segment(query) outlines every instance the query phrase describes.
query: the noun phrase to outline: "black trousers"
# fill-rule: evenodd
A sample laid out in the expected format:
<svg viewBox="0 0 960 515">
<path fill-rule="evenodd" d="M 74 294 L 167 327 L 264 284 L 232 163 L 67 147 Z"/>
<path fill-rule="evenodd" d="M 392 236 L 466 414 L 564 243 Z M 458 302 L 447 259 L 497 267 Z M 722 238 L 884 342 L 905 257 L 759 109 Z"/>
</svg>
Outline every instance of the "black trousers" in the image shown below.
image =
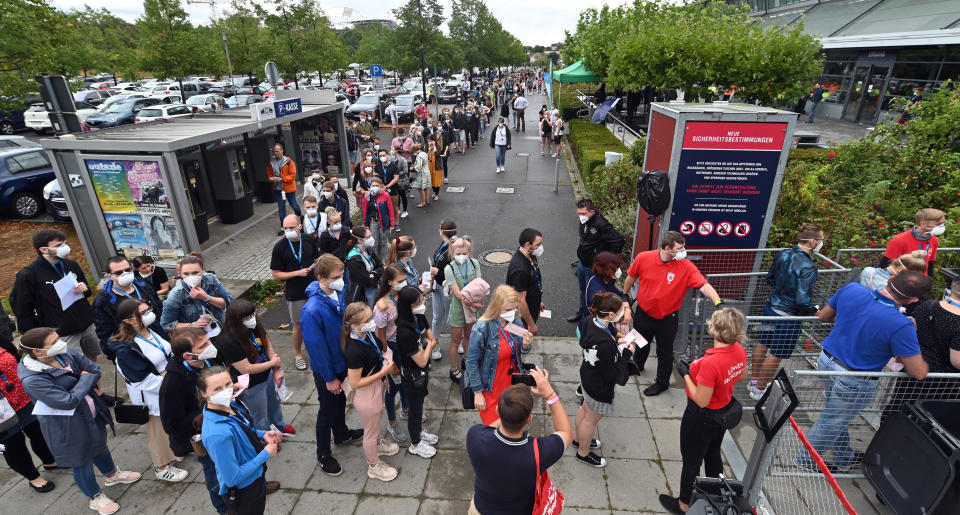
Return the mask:
<svg viewBox="0 0 960 515">
<path fill-rule="evenodd" d="M 441 156 L 442 166 L 443 170 L 444 178 L 448 178 L 448 156 Z"/>
<path fill-rule="evenodd" d="M 421 420 L 424 409 L 424 403 L 428 390 L 426 386 L 419 389 L 415 386 L 413 381 L 402 376 L 401 383 L 406 392 L 409 407 L 407 425 L 408 431 L 410 436 L 411 444 L 416 445 L 420 442 L 420 434 L 422 430 L 422 424 Z"/>
<path fill-rule="evenodd" d="M 721 445 L 725 429 L 714 421 L 709 420 L 704 416 L 702 410 L 688 397 L 687 406 L 681 419 L 680 438 L 680 447 L 682 459 L 679 499 L 685 503 L 689 504 L 692 498 L 694 482 L 703 464 L 705 469 L 705 477 L 718 477 L 723 471 L 721 452 Z"/>
<path fill-rule="evenodd" d="M 658 359 L 656 377 L 656 382 L 668 386 L 673 366 L 673 347 L 678 328 L 678 314 L 675 312 L 661 319 L 651 317 L 638 307 L 633 317 L 633 326 L 649 344 L 638 350 L 634 355 L 635 362 L 642 370 L 654 340 L 656 340 Z"/>
<path fill-rule="evenodd" d="M 262 476 L 249 485 L 237 491 L 237 497 L 232 503 L 229 499 L 230 493 L 224 494 L 223 497 L 231 513 L 239 515 L 263 515 L 265 508 L 266 490 L 264 477 Z"/>
<path fill-rule="evenodd" d="M 42 434 L 39 423 L 35 421 L 1 443 L 7 447 L 3 455 L 5 460 L 9 467 L 30 481 L 37 479 L 40 475 L 26 446 L 26 436 L 30 438 L 31 447 L 43 464 L 51 464 L 56 461 L 48 447 Z"/>
<path fill-rule="evenodd" d="M 319 408 L 317 414 L 316 428 L 317 454 L 318 458 L 332 454 L 330 443 L 331 431 L 336 441 L 342 441 L 347 439 L 347 428 L 345 420 L 346 397 L 342 391 L 336 395 L 327 390 L 325 381 L 319 373 L 313 373 L 316 387 L 318 391 Z M 338 379 L 342 382 L 346 380 L 346 373 L 338 374 Z"/>
</svg>

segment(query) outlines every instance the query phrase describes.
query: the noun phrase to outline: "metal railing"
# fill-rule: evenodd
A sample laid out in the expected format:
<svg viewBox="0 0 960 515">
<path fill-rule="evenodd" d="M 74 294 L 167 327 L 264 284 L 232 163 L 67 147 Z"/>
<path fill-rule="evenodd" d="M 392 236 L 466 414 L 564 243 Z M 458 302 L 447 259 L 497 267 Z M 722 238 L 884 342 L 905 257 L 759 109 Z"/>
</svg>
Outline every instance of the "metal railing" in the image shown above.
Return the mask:
<svg viewBox="0 0 960 515">
<path fill-rule="evenodd" d="M 611 111 L 605 117 L 604 124 L 612 134 L 620 140 L 629 149 L 636 140 L 645 137 L 643 133 L 639 132 L 632 128 L 624 121 Z M 593 96 L 584 93 L 578 89 L 577 96 L 579 103 L 585 106 L 586 112 L 582 109 L 578 111 L 578 118 L 592 118 L 597 106 L 593 101 Z"/>
<path fill-rule="evenodd" d="M 839 249 L 834 260 L 840 264 L 851 269 L 849 281 L 858 281 L 863 268 L 872 267 L 878 267 L 886 248 L 858 248 L 856 249 Z M 960 268 L 960 248 L 947 247 L 937 249 L 936 258 L 936 270 Z M 938 273 L 933 277 L 934 283 L 933 291 L 949 288 L 948 282 L 942 274 Z"/>
</svg>

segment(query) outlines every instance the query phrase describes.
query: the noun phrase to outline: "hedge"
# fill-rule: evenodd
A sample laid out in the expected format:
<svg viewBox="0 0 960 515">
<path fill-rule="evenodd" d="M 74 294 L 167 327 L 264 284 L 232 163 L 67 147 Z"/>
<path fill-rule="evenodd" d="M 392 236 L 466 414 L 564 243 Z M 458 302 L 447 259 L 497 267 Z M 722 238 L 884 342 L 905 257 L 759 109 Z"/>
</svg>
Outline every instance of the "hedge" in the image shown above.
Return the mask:
<svg viewBox="0 0 960 515">
<path fill-rule="evenodd" d="M 622 153 L 629 157 L 629 150 L 603 124 L 595 124 L 586 120 L 575 119 L 568 122 L 568 133 L 572 152 L 584 175 L 593 171 L 595 167 L 604 165 L 605 160 L 605 152 L 609 151 Z"/>
</svg>

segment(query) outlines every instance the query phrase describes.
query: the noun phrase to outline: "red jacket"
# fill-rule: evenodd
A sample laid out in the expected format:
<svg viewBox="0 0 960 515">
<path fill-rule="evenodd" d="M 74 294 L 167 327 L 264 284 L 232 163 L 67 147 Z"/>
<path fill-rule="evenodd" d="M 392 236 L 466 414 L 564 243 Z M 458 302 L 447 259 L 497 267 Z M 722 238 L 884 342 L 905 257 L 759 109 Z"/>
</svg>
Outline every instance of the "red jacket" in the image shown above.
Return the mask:
<svg viewBox="0 0 960 515">
<path fill-rule="evenodd" d="M 16 358 L 4 349 L 0 349 L 0 383 L 4 395 L 12 406 L 14 410 L 20 410 L 30 402 L 30 399 L 24 390 L 21 382 L 17 374 L 17 366 L 18 362 Z M 7 391 L 7 384 L 14 384 L 14 391 Z"/>
</svg>

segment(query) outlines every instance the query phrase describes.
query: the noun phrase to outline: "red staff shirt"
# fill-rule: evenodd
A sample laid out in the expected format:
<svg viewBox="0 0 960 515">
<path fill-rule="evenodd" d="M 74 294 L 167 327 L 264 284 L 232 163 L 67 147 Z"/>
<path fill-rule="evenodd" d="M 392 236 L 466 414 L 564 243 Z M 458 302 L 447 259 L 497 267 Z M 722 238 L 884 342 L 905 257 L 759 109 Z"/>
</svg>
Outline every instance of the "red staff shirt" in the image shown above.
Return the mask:
<svg viewBox="0 0 960 515">
<path fill-rule="evenodd" d="M 911 229 L 893 237 L 888 243 L 884 256 L 894 261 L 899 257 L 917 250 L 923 250 L 927 252 L 925 260 L 929 269 L 929 262 L 936 260 L 936 252 L 939 244 L 939 240 L 936 236 L 932 236 L 929 240 L 924 241 L 916 239 L 913 234 Z M 923 271 L 926 275 L 927 270 Z"/>
<path fill-rule="evenodd" d="M 637 304 L 649 317 L 661 319 L 679 310 L 685 294 L 688 289 L 701 287 L 708 282 L 693 263 L 688 260 L 671 260 L 665 264 L 660 258 L 658 249 L 639 253 L 627 271 L 630 276 L 636 278 L 638 287 Z"/>
<path fill-rule="evenodd" d="M 747 366 L 747 355 L 745 350 L 738 342 L 724 347 L 708 349 L 703 356 L 690 364 L 689 375 L 696 384 L 714 388 L 709 404 L 705 407 L 709 409 L 717 409 L 725 407 L 730 402 L 737 379 Z M 688 398 L 691 392 L 686 391 Z"/>
</svg>

